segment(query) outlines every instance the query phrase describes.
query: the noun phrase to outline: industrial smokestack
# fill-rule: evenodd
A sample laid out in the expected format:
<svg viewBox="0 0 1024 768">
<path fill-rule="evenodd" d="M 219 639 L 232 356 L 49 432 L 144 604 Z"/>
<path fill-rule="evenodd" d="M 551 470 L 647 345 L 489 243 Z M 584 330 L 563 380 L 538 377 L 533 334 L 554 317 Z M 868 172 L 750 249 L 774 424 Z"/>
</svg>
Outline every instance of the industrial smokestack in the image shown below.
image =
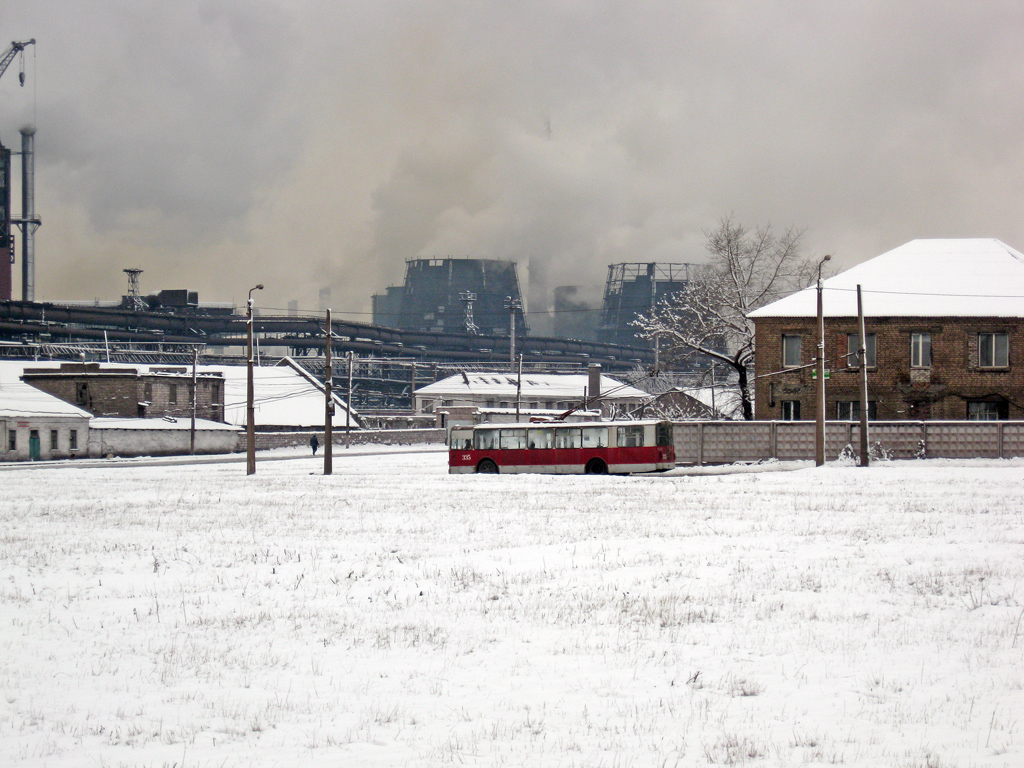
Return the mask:
<svg viewBox="0 0 1024 768">
<path fill-rule="evenodd" d="M 33 302 L 35 298 L 34 234 L 40 223 L 34 211 L 34 126 L 25 126 L 20 131 L 22 138 L 22 225 L 23 239 L 22 284 L 22 301 Z"/>
</svg>

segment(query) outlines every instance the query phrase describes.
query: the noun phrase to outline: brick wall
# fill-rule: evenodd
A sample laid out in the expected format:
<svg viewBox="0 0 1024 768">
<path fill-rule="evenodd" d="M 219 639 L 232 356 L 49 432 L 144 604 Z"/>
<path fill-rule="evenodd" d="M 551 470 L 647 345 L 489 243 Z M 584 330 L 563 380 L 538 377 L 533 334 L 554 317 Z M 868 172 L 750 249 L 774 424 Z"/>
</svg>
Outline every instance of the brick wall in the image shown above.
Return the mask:
<svg viewBox="0 0 1024 768">
<path fill-rule="evenodd" d="M 133 418 L 138 416 L 137 382 L 134 373 L 127 375 L 84 374 L 76 376 L 55 373 L 51 375 L 26 375 L 24 380 L 37 388 L 71 404 L 76 405 L 99 417 L 124 417 Z"/>
<path fill-rule="evenodd" d="M 98 417 L 134 418 L 139 417 L 158 418 L 163 416 L 186 417 L 191 416 L 191 373 L 184 369 L 141 375 L 134 369 L 102 369 L 96 363 L 76 364 L 61 364 L 60 369 L 26 369 L 23 380 L 28 383 L 71 404 L 77 405 Z M 224 385 L 222 376 L 206 374 L 197 377 L 197 417 L 214 421 L 224 421 Z"/>
<path fill-rule="evenodd" d="M 1008 419 L 1024 419 L 1024 323 L 1021 319 L 987 318 L 867 318 L 866 333 L 876 335 L 876 366 L 868 370 L 869 400 L 876 403 L 878 420 L 920 419 L 967 419 L 969 400 L 997 401 Z M 814 419 L 816 406 L 816 384 L 811 367 L 785 372 L 782 363 L 782 335 L 801 335 L 801 365 L 813 365 L 817 347 L 817 324 L 815 318 L 763 318 L 756 322 L 757 375 L 755 390 L 756 419 L 782 419 L 782 401 L 799 401 L 802 420 Z M 837 402 L 859 400 L 859 371 L 847 364 L 847 334 L 857 334 L 857 318 L 825 318 L 825 357 L 832 376 L 826 381 L 826 418 L 837 419 Z M 1007 333 L 1009 341 L 1009 366 L 982 370 L 978 364 L 978 334 L 990 332 Z M 911 333 L 927 332 L 931 334 L 932 366 L 925 368 L 910 368 Z M 768 377 L 763 374 L 784 371 Z"/>
</svg>

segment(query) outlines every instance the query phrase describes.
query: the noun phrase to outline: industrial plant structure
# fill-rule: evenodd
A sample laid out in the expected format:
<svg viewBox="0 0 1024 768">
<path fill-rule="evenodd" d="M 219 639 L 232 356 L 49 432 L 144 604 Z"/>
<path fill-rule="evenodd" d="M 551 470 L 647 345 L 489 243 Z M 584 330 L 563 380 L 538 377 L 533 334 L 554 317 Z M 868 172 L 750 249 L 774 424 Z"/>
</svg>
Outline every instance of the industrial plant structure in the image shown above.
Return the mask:
<svg viewBox="0 0 1024 768">
<path fill-rule="evenodd" d="M 11 230 L 11 151 L 0 143 L 0 300 L 12 299 L 12 270 L 13 240 Z"/>
<path fill-rule="evenodd" d="M 525 319 L 516 262 L 504 260 L 468 258 L 439 258 L 435 259 L 408 259 L 404 286 L 389 287 L 385 293 L 372 296 L 374 324 L 404 330 L 440 333 L 476 333 L 495 336 L 508 335 L 512 313 L 516 314 L 515 323 L 517 335 L 526 335 L 528 331 Z M 465 294 L 475 295 L 468 307 Z M 505 307 L 508 303 L 519 305 L 511 309 Z"/>
<path fill-rule="evenodd" d="M 632 346 L 649 346 L 649 343 L 638 338 L 637 329 L 633 324 L 639 315 L 650 312 L 662 299 L 685 290 L 688 283 L 696 275 L 697 265 L 682 263 L 623 263 L 609 265 L 599 332 L 601 342 Z"/>
</svg>

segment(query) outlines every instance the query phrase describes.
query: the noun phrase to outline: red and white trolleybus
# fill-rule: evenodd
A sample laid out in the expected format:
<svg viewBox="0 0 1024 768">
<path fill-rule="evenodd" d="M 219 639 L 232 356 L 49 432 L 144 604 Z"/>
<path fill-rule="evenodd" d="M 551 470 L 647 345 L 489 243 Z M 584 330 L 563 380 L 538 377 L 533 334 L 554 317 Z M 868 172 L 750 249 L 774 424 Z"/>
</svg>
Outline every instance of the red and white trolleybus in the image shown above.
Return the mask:
<svg viewBox="0 0 1024 768">
<path fill-rule="evenodd" d="M 676 465 L 671 421 L 640 420 L 635 421 L 565 423 L 561 422 L 498 425 L 491 424 L 452 428 L 449 455 L 449 473 L 491 473 L 614 474 L 668 470 Z"/>
</svg>

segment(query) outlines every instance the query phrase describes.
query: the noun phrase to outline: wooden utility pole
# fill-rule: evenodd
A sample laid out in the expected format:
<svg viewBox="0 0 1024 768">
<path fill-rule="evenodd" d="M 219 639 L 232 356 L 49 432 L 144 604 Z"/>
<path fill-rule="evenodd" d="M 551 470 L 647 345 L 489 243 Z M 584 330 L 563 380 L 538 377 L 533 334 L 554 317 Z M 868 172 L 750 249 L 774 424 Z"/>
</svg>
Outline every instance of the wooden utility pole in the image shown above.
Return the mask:
<svg viewBox="0 0 1024 768">
<path fill-rule="evenodd" d="M 823 287 L 821 273 L 823 264 L 832 257 L 826 254 L 818 264 L 817 297 L 818 343 L 817 348 L 817 390 L 815 444 L 815 465 L 821 467 L 825 462 L 826 428 L 826 396 L 825 373 L 825 345 L 823 303 Z"/>
<path fill-rule="evenodd" d="M 516 411 L 515 418 L 516 424 L 520 422 L 521 401 L 522 365 L 522 356 L 521 353 L 518 357 L 518 371 L 516 385 Z"/>
<path fill-rule="evenodd" d="M 191 387 L 191 409 L 190 432 L 190 455 L 195 455 L 196 422 L 197 398 L 197 373 L 198 347 L 193 347 L 193 357 Z"/>
<path fill-rule="evenodd" d="M 354 354 L 352 350 L 348 350 L 348 357 L 347 393 L 346 398 L 346 449 L 350 448 L 351 442 L 351 416 L 353 381 Z"/>
<path fill-rule="evenodd" d="M 860 466 L 869 467 L 869 436 L 868 432 L 869 408 L 867 377 L 866 342 L 865 322 L 863 308 L 861 284 L 857 285 L 857 301 L 859 336 L 860 386 Z"/>
<path fill-rule="evenodd" d="M 333 381 L 331 357 L 332 353 L 332 330 L 331 311 L 328 307 L 326 311 L 325 370 L 325 411 L 324 444 L 324 475 L 331 475 L 333 470 L 332 462 L 333 458 L 332 452 L 333 438 L 333 416 L 334 408 L 332 396 L 332 385 Z"/>
</svg>

